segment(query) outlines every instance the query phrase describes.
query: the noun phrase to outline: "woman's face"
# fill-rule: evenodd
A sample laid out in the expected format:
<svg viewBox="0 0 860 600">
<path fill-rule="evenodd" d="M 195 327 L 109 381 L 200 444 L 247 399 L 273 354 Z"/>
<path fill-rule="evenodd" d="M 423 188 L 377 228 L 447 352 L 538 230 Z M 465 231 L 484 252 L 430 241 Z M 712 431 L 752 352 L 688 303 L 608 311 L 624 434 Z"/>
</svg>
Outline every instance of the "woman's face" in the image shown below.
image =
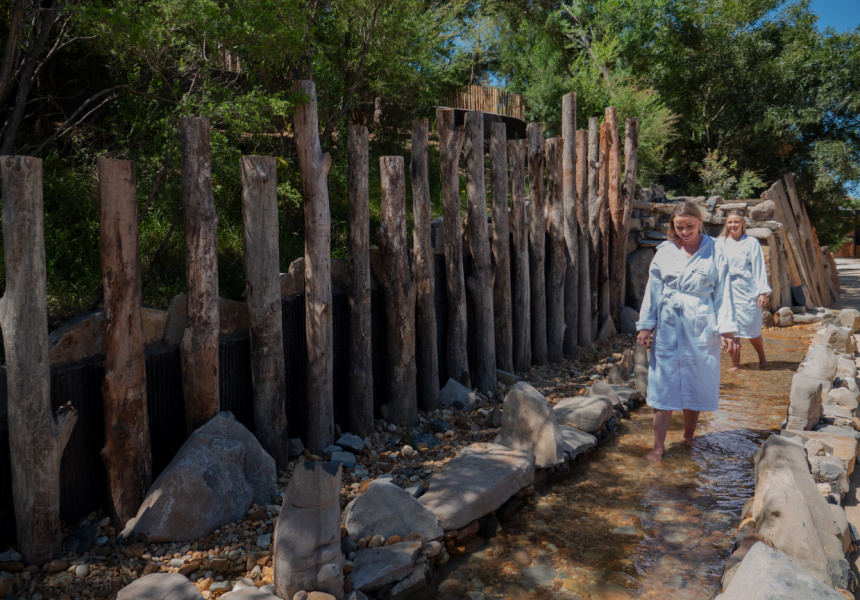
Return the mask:
<svg viewBox="0 0 860 600">
<path fill-rule="evenodd" d="M 681 240 L 681 242 L 685 244 L 694 240 L 697 238 L 702 219 L 701 217 L 686 216 L 678 215 L 673 218 L 673 223 L 676 234 Z"/>
<path fill-rule="evenodd" d="M 734 239 L 738 239 L 742 235 L 743 229 L 743 221 L 741 217 L 737 215 L 732 215 L 727 218 L 726 225 L 727 230 Z"/>
</svg>

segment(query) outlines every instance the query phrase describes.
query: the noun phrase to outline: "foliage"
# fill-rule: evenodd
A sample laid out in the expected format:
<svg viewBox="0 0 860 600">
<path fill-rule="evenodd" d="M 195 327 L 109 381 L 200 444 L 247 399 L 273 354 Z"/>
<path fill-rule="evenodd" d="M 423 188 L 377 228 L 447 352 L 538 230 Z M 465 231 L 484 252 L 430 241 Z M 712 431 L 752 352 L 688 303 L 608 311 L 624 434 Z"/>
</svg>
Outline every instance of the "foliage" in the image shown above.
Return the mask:
<svg viewBox="0 0 860 600">
<path fill-rule="evenodd" d="M 761 192 L 767 186 L 756 173 L 748 169 L 738 173 L 737 163 L 723 156 L 716 149 L 708 152 L 698 170 L 703 191 L 709 196 L 720 196 L 727 199 L 739 199 L 752 198 L 755 191 Z"/>
</svg>

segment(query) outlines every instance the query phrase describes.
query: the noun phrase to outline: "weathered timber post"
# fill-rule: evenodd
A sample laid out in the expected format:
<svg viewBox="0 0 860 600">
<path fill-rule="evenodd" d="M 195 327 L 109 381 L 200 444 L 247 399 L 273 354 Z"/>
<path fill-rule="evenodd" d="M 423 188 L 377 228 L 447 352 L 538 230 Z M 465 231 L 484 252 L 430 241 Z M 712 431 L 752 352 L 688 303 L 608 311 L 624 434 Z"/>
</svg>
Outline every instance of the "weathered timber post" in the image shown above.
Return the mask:
<svg viewBox="0 0 860 600">
<path fill-rule="evenodd" d="M 578 300 L 578 321 L 577 342 L 578 346 L 588 346 L 593 342 L 592 321 L 591 272 L 593 258 L 589 215 L 588 180 L 588 130 L 576 130 L 576 179 L 577 201 L 577 217 L 578 233 L 577 240 L 578 262 L 577 292 Z"/>
<path fill-rule="evenodd" d="M 608 200 L 609 180 L 609 157 L 611 140 L 610 123 L 604 122 L 600 128 L 600 151 L 599 184 L 600 208 L 599 220 L 600 238 L 599 310 L 598 323 L 598 332 L 604 327 L 607 319 L 611 318 L 610 265 L 610 242 L 611 232 L 610 213 Z"/>
<path fill-rule="evenodd" d="M 437 128 L 439 140 L 443 214 L 442 235 L 444 249 L 448 300 L 447 367 L 448 376 L 467 387 L 471 387 L 467 353 L 467 333 L 466 300 L 463 261 L 463 244 L 461 226 L 458 165 L 464 136 L 454 125 L 454 109 L 437 109 Z"/>
<path fill-rule="evenodd" d="M 307 428 L 307 446 L 312 452 L 319 453 L 334 440 L 333 383 L 333 333 L 330 248 L 331 224 L 327 178 L 331 164 L 330 154 L 322 152 L 320 144 L 315 83 L 310 80 L 293 81 L 292 90 L 309 98 L 307 102 L 299 106 L 294 115 L 294 130 L 301 175 L 304 210 L 306 339 L 308 355 L 307 372 L 307 395 L 309 422 Z"/>
<path fill-rule="evenodd" d="M 546 288 L 547 300 L 547 336 L 548 358 L 550 362 L 560 362 L 563 358 L 563 346 L 565 326 L 564 300 L 566 267 L 564 229 L 563 180 L 563 138 L 552 138 L 545 141 L 546 169 L 547 173 L 546 194 L 547 231 L 548 235 Z"/>
<path fill-rule="evenodd" d="M 529 265 L 531 281 L 531 297 L 530 301 L 531 315 L 532 360 L 534 365 L 545 365 L 548 360 L 547 333 L 545 251 L 546 226 L 543 175 L 543 123 L 529 123 L 527 129 L 530 198 L 529 213 Z"/>
<path fill-rule="evenodd" d="M 634 203 L 637 180 L 638 158 L 638 120 L 635 116 L 625 120 L 625 142 L 624 146 L 625 162 L 625 170 L 623 194 L 624 207 L 622 221 L 623 231 L 619 233 L 619 239 L 624 239 L 624 247 L 626 248 L 626 240 L 629 233 L 629 227 Z M 621 263 L 620 268 L 622 272 L 620 290 L 620 298 L 622 306 L 626 295 L 626 249 L 620 258 Z"/>
<path fill-rule="evenodd" d="M 576 139 L 576 93 L 567 93 L 562 100 L 562 131 L 563 145 L 562 188 L 563 199 L 565 260 L 566 267 L 564 282 L 564 317 L 565 327 L 563 341 L 563 353 L 572 357 L 576 352 L 578 337 L 578 313 L 579 309 L 578 288 L 578 242 L 579 234 L 577 218 L 578 217 L 576 175 L 577 144 Z"/>
<path fill-rule="evenodd" d="M 475 111 L 465 113 L 465 142 L 464 155 L 466 163 L 467 197 L 468 206 L 467 239 L 473 263 L 473 273 L 467 280 L 467 288 L 473 304 L 475 319 L 475 362 L 472 372 L 472 384 L 482 391 L 493 391 L 496 386 L 496 365 L 493 302 L 494 273 L 490 248 L 487 220 L 487 209 L 484 167 L 484 138 L 483 113 Z"/>
<path fill-rule="evenodd" d="M 410 168 L 413 196 L 413 218 L 414 222 L 413 243 L 416 302 L 416 350 L 418 403 L 424 411 L 430 411 L 438 408 L 439 384 L 435 304 L 434 255 L 431 238 L 431 210 L 428 167 L 429 128 L 428 119 L 423 118 L 412 121 L 412 139 Z"/>
<path fill-rule="evenodd" d="M 530 281 L 528 247 L 528 239 L 529 225 L 525 186 L 525 170 L 526 144 L 525 140 L 512 140 L 507 142 L 511 176 L 511 227 L 513 246 L 514 273 L 512 285 L 513 302 L 512 311 L 512 336 L 513 368 L 520 372 L 527 371 L 531 365 L 530 292 Z"/>
<path fill-rule="evenodd" d="M 208 118 L 184 117 L 179 120 L 180 133 L 182 194 L 187 253 L 186 258 L 187 317 L 185 329 L 180 346 L 181 363 L 187 432 L 191 433 L 220 412 L 219 381 L 219 312 L 217 250 L 217 229 L 218 217 L 215 210 L 211 178 L 210 122 Z"/>
<path fill-rule="evenodd" d="M 601 198 L 599 192 L 599 170 L 600 166 L 599 143 L 599 125 L 597 117 L 590 117 L 589 121 L 588 138 L 588 204 L 589 234 L 591 245 L 589 251 L 591 298 L 591 323 L 592 341 L 596 339 L 600 324 L 598 320 L 599 302 L 600 247 L 601 249 L 599 220 L 601 211 Z"/>
<path fill-rule="evenodd" d="M 508 205 L 508 157 L 506 137 L 506 125 L 502 123 L 493 123 L 491 127 L 490 154 L 491 167 L 492 233 L 492 251 L 495 268 L 495 275 L 493 291 L 493 304 L 494 308 L 496 365 L 499 369 L 510 372 L 514 371 L 513 358 L 512 323 L 510 219 Z"/>
<path fill-rule="evenodd" d="M 607 170 L 608 176 L 608 183 L 607 187 L 610 222 L 609 261 L 610 314 L 617 331 L 620 331 L 620 317 L 623 300 L 622 291 L 625 271 L 627 234 L 624 221 L 625 203 L 622 193 L 621 145 L 618 131 L 617 112 L 615 107 L 607 107 L 605 111 L 609 137 L 608 142 L 609 146 Z"/>
<path fill-rule="evenodd" d="M 250 339 L 255 433 L 262 446 L 275 460 L 278 467 L 285 468 L 289 458 L 287 438 L 286 393 L 279 266 L 277 190 L 277 166 L 275 157 L 261 156 L 243 156 L 240 160 L 242 175 L 244 262 L 247 281 L 246 293 L 250 324 Z"/>
<path fill-rule="evenodd" d="M 27 563 L 41 564 L 60 554 L 63 540 L 60 519 L 60 467 L 62 454 L 77 419 L 77 412 L 69 403 L 52 413 L 50 395 L 50 377 L 42 184 L 42 160 L 33 157 L 3 156 L 0 160 L 0 175 L 2 179 L 2 223 L 6 270 L 5 292 L 0 302 L 0 316 L 7 361 L 8 418 L 12 476 L 12 489 L 18 548 Z"/>
<path fill-rule="evenodd" d="M 141 310 L 141 277 L 135 167 L 134 162 L 98 158 L 101 262 L 104 289 L 105 351 L 103 394 L 105 417 L 105 445 L 101 453 L 107 472 L 111 518 L 117 528 L 122 528 L 128 520 L 134 517 L 151 483 L 152 465 L 147 401 L 145 360 Z"/>
<path fill-rule="evenodd" d="M 371 323 L 371 279 L 369 247 L 369 183 L 368 132 L 365 126 L 349 126 L 348 131 L 348 256 L 350 279 L 349 302 L 349 424 L 351 432 L 363 438 L 373 434 L 374 422 Z"/>
<path fill-rule="evenodd" d="M 415 357 L 415 292 L 409 257 L 408 238 L 406 228 L 404 166 L 402 157 L 380 157 L 381 189 L 381 223 L 376 235 L 381 252 L 384 277 L 383 286 L 388 324 L 387 340 L 388 388 L 388 401 L 382 408 L 384 419 L 396 424 L 405 423 L 409 425 L 417 423 L 416 370 Z"/>
</svg>

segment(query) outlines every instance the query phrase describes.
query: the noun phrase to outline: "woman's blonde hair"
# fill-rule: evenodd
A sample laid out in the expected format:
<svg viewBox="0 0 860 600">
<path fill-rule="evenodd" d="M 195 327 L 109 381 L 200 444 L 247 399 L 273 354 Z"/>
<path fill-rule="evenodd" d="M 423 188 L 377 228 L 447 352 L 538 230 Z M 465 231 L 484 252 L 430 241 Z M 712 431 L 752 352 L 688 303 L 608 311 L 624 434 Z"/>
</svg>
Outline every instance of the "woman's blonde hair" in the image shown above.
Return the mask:
<svg viewBox="0 0 860 600">
<path fill-rule="evenodd" d="M 736 216 L 740 217 L 742 225 L 741 233 L 744 234 L 746 230 L 746 221 L 744 217 L 744 213 L 740 210 L 731 210 L 726 217 L 726 224 L 729 217 Z M 727 225 L 724 225 L 719 235 L 721 237 L 728 238 L 730 234 L 728 233 Z"/>
<path fill-rule="evenodd" d="M 702 218 L 701 212 L 695 203 L 688 201 L 683 201 L 675 206 L 670 218 L 667 237 L 671 240 L 675 238 L 676 234 L 674 224 L 674 218 L 679 216 L 688 217 L 693 217 L 698 219 Z M 703 233 L 704 232 L 702 223 L 700 220 L 699 233 Z"/>
</svg>

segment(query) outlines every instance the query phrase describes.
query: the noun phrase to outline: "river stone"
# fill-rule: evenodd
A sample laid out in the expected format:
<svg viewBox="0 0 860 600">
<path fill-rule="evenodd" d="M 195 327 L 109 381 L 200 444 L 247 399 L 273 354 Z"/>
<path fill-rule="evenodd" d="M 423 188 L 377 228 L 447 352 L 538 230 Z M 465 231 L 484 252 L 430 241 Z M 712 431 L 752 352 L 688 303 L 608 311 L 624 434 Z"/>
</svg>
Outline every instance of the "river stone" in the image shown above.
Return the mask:
<svg viewBox="0 0 860 600">
<path fill-rule="evenodd" d="M 850 569 L 842 549 L 842 543 L 836 536 L 836 528 L 827 502 L 820 492 L 809 470 L 806 453 L 802 445 L 794 443 L 785 437 L 772 434 L 755 455 L 755 492 L 752 511 L 756 532 L 772 542 L 774 547 L 790 556 L 819 579 L 835 587 L 848 588 Z"/>
<path fill-rule="evenodd" d="M 844 426 L 853 427 L 855 414 L 850 409 L 835 405 L 827 405 L 822 407 L 821 421 L 825 423 Z"/>
<path fill-rule="evenodd" d="M 620 329 L 622 333 L 636 335 L 637 331 L 636 324 L 639 319 L 639 312 L 632 308 L 627 306 L 621 308 L 620 323 Z"/>
<path fill-rule="evenodd" d="M 724 592 L 715 598 L 719 600 L 845 600 L 840 594 L 808 573 L 786 553 L 771 548 L 759 541 L 747 553 Z"/>
<path fill-rule="evenodd" d="M 767 310 L 762 310 L 762 321 L 763 327 L 768 328 L 774 327 L 776 326 L 775 322 L 775 318 L 774 314 Z"/>
<path fill-rule="evenodd" d="M 219 600 L 277 600 L 277 596 L 273 595 L 255 587 L 247 587 L 235 590 L 219 596 Z"/>
<path fill-rule="evenodd" d="M 436 515 L 445 530 L 459 529 L 498 508 L 519 490 L 534 482 L 534 454 L 527 450 L 516 450 L 490 443 L 475 443 L 465 448 L 430 479 L 428 491 L 420 497 L 419 501 Z"/>
<path fill-rule="evenodd" d="M 595 447 L 597 443 L 597 439 L 591 434 L 563 424 L 560 428 L 563 441 L 564 452 L 568 455 L 569 459 L 572 460 Z"/>
<path fill-rule="evenodd" d="M 843 552 L 847 554 L 852 541 L 851 536 L 851 529 L 844 508 L 840 506 L 832 504 L 829 505 L 837 531 L 837 536 L 843 544 Z"/>
<path fill-rule="evenodd" d="M 432 580 L 433 573 L 428 561 L 415 565 L 412 573 L 408 576 L 400 581 L 391 588 L 386 597 L 387 600 L 409 600 L 418 596 L 428 585 Z"/>
<path fill-rule="evenodd" d="M 641 392 L 635 389 L 626 386 L 618 385 L 610 385 L 615 394 L 620 398 L 622 402 L 631 407 L 635 406 L 636 403 L 642 401 L 643 397 Z"/>
<path fill-rule="evenodd" d="M 793 318 L 792 314 L 789 309 L 785 308 L 788 312 L 780 314 L 779 312 L 774 315 L 775 325 L 778 327 L 789 327 L 793 325 Z M 780 309 L 781 312 L 784 309 Z"/>
<path fill-rule="evenodd" d="M 382 480 L 374 480 L 366 490 L 347 505 L 343 517 L 343 522 L 351 539 L 356 541 L 379 534 L 386 538 L 396 535 L 403 537 L 412 532 L 418 532 L 428 541 L 442 536 L 444 532 L 438 518 L 409 493 L 390 481 Z"/>
<path fill-rule="evenodd" d="M 856 394 L 847 388 L 841 387 L 839 388 L 833 388 L 824 396 L 822 401 L 823 405 L 836 405 L 844 407 L 850 410 L 857 410 L 858 406 L 858 400 Z"/>
<path fill-rule="evenodd" d="M 193 432 L 170 463 L 151 486 L 136 516 L 127 523 L 122 536 L 141 535 L 151 542 L 192 540 L 207 535 L 222 525 L 243 518 L 251 504 L 268 504 L 277 491 L 277 474 L 274 460 L 262 447 L 252 433 L 236 420 L 230 411 L 223 411 Z"/>
<path fill-rule="evenodd" d="M 764 201 L 751 205 L 748 210 L 749 218 L 755 221 L 769 221 L 774 217 L 776 209 L 775 203 L 771 200 L 764 200 Z"/>
<path fill-rule="evenodd" d="M 336 442 L 337 445 L 346 450 L 355 454 L 360 454 L 364 450 L 365 444 L 364 440 L 358 436 L 351 433 L 344 433 Z"/>
<path fill-rule="evenodd" d="M 607 316 L 599 330 L 597 336 L 597 340 L 608 340 L 614 338 L 617 334 L 612 318 L 609 316 Z"/>
<path fill-rule="evenodd" d="M 142 577 L 119 590 L 115 600 L 201 600 L 202 596 L 194 584 L 183 575 L 176 573 L 153 573 Z"/>
<path fill-rule="evenodd" d="M 452 406 L 467 412 L 474 410 L 478 402 L 477 395 L 471 390 L 453 379 L 449 378 L 448 383 L 439 391 L 439 402 L 445 406 Z"/>
<path fill-rule="evenodd" d="M 632 307 L 637 311 L 641 305 L 643 300 L 648 279 L 650 265 L 656 251 L 654 248 L 649 248 L 641 247 L 626 256 L 626 298 L 625 305 Z M 661 242 L 654 242 L 658 244 Z"/>
<path fill-rule="evenodd" d="M 841 459 L 837 456 L 816 456 L 807 456 L 810 467 L 810 471 L 817 483 L 826 483 L 831 485 L 831 490 L 837 493 L 840 497 L 844 497 L 849 490 L 849 483 L 848 474 L 844 467 Z"/>
<path fill-rule="evenodd" d="M 812 324 L 821 322 L 821 315 L 814 313 L 808 313 L 804 314 L 797 314 L 793 315 L 793 319 L 795 323 L 800 324 Z"/>
<path fill-rule="evenodd" d="M 620 407 L 624 403 L 622 399 L 614 390 L 614 386 L 604 381 L 596 381 L 593 385 L 589 387 L 587 395 L 590 396 L 601 396 L 609 399 L 613 407 L 616 408 Z"/>
<path fill-rule="evenodd" d="M 560 400 L 554 407 L 553 412 L 557 422 L 591 433 L 598 431 L 613 415 L 613 409 L 611 400 L 602 396 L 579 396 Z"/>
<path fill-rule="evenodd" d="M 350 580 L 354 588 L 363 591 L 371 591 L 379 589 L 388 584 L 399 581 L 412 574 L 417 555 L 421 548 L 423 542 L 417 541 L 411 542 L 401 542 L 386 546 L 356 550 L 353 569 Z"/>
<path fill-rule="evenodd" d="M 745 232 L 747 236 L 755 238 L 759 240 L 768 240 L 773 234 L 772 230 L 765 228 L 756 227 L 754 228 L 748 228 Z"/>
<path fill-rule="evenodd" d="M 810 429 L 819 422 L 822 411 L 822 393 L 823 381 L 797 372 L 793 377 L 790 395 L 790 401 L 788 409 L 789 425 L 786 429 Z"/>
<path fill-rule="evenodd" d="M 542 394 L 526 382 L 519 382 L 512 387 L 505 397 L 500 431 L 494 441 L 495 444 L 518 450 L 528 450 L 534 453 L 536 468 L 551 468 L 563 462 L 563 442 L 561 432 L 553 416 L 552 408 Z"/>
<path fill-rule="evenodd" d="M 841 309 L 838 316 L 839 322 L 843 327 L 850 329 L 852 333 L 857 333 L 860 326 L 860 311 L 852 308 Z"/>
<path fill-rule="evenodd" d="M 836 354 L 833 348 L 826 344 L 819 344 L 812 346 L 798 368 L 797 372 L 802 373 L 814 378 L 831 381 L 837 376 L 836 359 Z"/>
<path fill-rule="evenodd" d="M 339 463 L 298 462 L 286 491 L 282 507 L 275 529 L 274 542 L 274 579 L 276 594 L 284 598 L 292 598 L 295 593 L 301 590 L 314 590 L 331 594 L 339 599 L 344 596 L 343 559 L 340 546 L 341 539 L 340 524 L 340 492 L 342 485 L 342 467 Z"/>
<path fill-rule="evenodd" d="M 837 375 L 844 378 L 855 378 L 857 375 L 857 368 L 853 356 L 845 354 L 839 354 L 836 358 L 836 365 Z"/>
<path fill-rule="evenodd" d="M 811 343 L 813 347 L 819 344 L 828 344 L 838 353 L 854 353 L 856 345 L 853 336 L 853 332 L 848 328 L 830 324 L 819 328 L 816 332 Z"/>
</svg>

